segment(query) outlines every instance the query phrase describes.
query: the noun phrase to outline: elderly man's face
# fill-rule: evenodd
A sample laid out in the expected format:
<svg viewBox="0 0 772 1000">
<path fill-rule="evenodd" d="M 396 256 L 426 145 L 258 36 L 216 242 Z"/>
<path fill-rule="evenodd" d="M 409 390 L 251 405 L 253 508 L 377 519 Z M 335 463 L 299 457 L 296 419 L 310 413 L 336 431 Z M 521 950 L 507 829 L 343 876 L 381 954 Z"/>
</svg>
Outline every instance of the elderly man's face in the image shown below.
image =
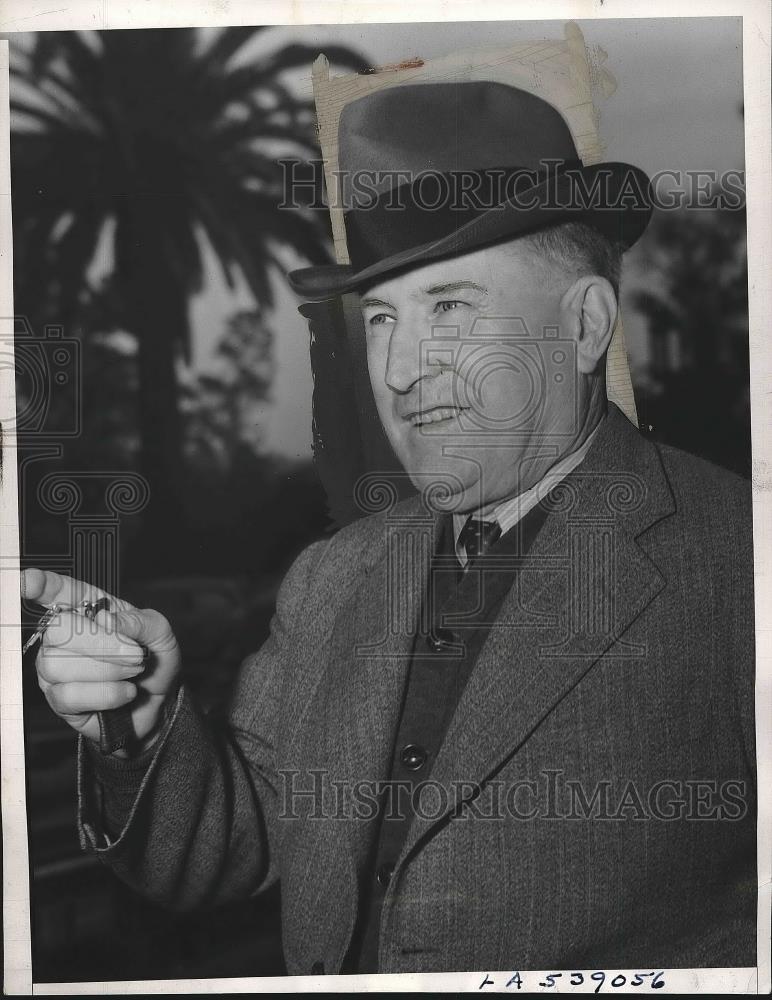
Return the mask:
<svg viewBox="0 0 772 1000">
<path fill-rule="evenodd" d="M 467 510 L 529 488 L 559 456 L 574 446 L 579 433 L 581 388 L 575 351 L 576 334 L 569 331 L 563 294 L 573 279 L 556 267 L 553 272 L 525 246 L 509 244 L 486 248 L 454 259 L 432 263 L 368 287 L 362 296 L 369 370 L 380 419 L 396 453 L 418 490 L 439 486 L 453 496 L 446 509 Z"/>
</svg>

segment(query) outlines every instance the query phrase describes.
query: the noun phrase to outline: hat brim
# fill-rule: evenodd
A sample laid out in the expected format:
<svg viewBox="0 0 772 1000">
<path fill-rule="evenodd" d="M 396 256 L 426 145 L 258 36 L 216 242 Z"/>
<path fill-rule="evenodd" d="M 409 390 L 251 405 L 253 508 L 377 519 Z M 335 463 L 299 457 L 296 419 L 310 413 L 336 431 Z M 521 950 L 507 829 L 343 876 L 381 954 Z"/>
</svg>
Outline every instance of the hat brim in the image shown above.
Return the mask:
<svg viewBox="0 0 772 1000">
<path fill-rule="evenodd" d="M 599 175 L 604 174 L 606 200 L 601 205 L 576 203 L 562 197 L 568 194 L 571 181 L 566 173 L 560 173 L 519 194 L 517 203 L 507 202 L 486 211 L 442 238 L 393 254 L 365 268 L 357 269 L 352 265 L 321 265 L 298 269 L 289 273 L 288 280 L 294 291 L 306 300 L 321 300 L 360 289 L 393 272 L 415 267 L 448 256 L 463 254 L 496 242 L 526 234 L 556 223 L 572 219 L 585 222 L 628 250 L 646 230 L 651 214 L 650 178 L 639 168 L 621 162 L 607 162 L 584 167 L 573 171 L 582 175 L 587 190 L 594 191 L 593 183 Z"/>
</svg>

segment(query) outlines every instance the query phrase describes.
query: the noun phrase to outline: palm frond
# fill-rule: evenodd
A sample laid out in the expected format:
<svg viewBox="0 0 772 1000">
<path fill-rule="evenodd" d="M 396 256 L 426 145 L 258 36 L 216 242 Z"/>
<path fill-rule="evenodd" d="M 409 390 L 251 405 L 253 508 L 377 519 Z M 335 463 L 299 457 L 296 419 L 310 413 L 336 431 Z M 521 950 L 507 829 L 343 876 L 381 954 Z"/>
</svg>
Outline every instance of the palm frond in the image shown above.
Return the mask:
<svg viewBox="0 0 772 1000">
<path fill-rule="evenodd" d="M 251 122 L 227 122 L 207 139 L 215 155 L 228 157 L 235 151 L 245 146 L 257 150 L 260 144 L 266 140 L 278 139 L 297 147 L 304 152 L 319 155 L 319 146 L 313 129 L 307 128 L 265 123 L 258 128 Z"/>
<path fill-rule="evenodd" d="M 97 195 L 108 197 L 114 189 L 115 179 L 104 143 L 92 133 L 76 131 L 62 126 L 56 128 L 52 127 L 43 132 L 14 133 L 11 145 L 11 161 L 13 176 L 14 198 L 32 195 L 36 201 L 40 195 L 46 199 L 59 199 L 68 207 L 77 206 L 83 198 Z"/>
<path fill-rule="evenodd" d="M 33 104 L 20 98 L 13 98 L 10 103 L 11 112 L 33 121 L 40 127 L 47 127 L 52 130 L 60 130 L 72 127 L 82 130 L 83 118 L 69 108 L 63 107 L 47 108 L 43 106 Z M 45 96 L 50 99 L 49 95 Z"/>
<path fill-rule="evenodd" d="M 368 61 L 348 47 L 339 45 L 311 46 L 300 44 L 289 44 L 271 55 L 263 64 L 264 69 L 270 73 L 278 73 L 292 68 L 305 67 L 309 69 L 322 50 L 331 65 L 348 68 L 358 72 L 364 72 L 370 68 Z"/>
<path fill-rule="evenodd" d="M 35 44 L 28 58 L 29 67 L 32 73 L 39 76 L 45 72 L 51 63 L 61 56 L 62 42 L 62 32 L 42 32 L 35 36 Z"/>
<path fill-rule="evenodd" d="M 276 82 L 279 74 L 292 69 L 306 68 L 310 77 L 311 64 L 319 54 L 319 48 L 296 44 L 291 44 L 262 59 L 257 64 L 235 67 L 220 79 L 212 80 L 205 97 L 208 107 L 223 107 L 230 103 L 247 99 L 255 92 Z M 369 68 L 367 61 L 346 46 L 328 46 L 324 50 L 331 64 L 360 72 Z"/>
<path fill-rule="evenodd" d="M 81 113 L 86 119 L 90 119 L 97 124 L 101 121 L 102 97 L 102 90 L 95 93 L 79 86 L 77 80 L 70 79 L 64 74 L 51 65 L 39 82 L 39 86 L 46 96 L 55 100 L 58 105 L 67 106 L 62 99 L 62 95 L 66 96 L 72 104 L 73 111 Z"/>
<path fill-rule="evenodd" d="M 260 192 L 241 192 L 233 198 L 234 225 L 243 231 L 244 243 L 254 243 L 256 237 L 263 240 L 269 238 L 278 244 L 290 247 L 312 263 L 325 263 L 330 261 L 330 241 L 321 216 L 283 208 L 278 197 Z"/>
<path fill-rule="evenodd" d="M 235 286 L 234 267 L 243 272 L 246 266 L 250 266 L 249 262 L 241 256 L 242 246 L 240 242 L 234 244 L 232 226 L 225 221 L 228 217 L 224 212 L 225 199 L 222 192 L 218 192 L 213 198 L 202 190 L 196 191 L 196 211 L 208 239 L 215 253 L 227 286 L 232 290 Z M 262 247 L 259 252 L 254 254 L 254 266 L 263 267 L 265 262 Z"/>
<path fill-rule="evenodd" d="M 223 29 L 204 52 L 201 59 L 217 70 L 223 68 L 237 52 L 252 39 L 265 30 L 265 26 L 252 26 L 248 27 L 231 27 Z"/>
<path fill-rule="evenodd" d="M 185 289 L 185 299 L 201 291 L 203 284 L 203 265 L 200 246 L 192 217 L 193 205 L 186 199 L 167 199 L 167 204 L 164 212 L 163 227 L 167 250 L 166 257 L 167 263 L 179 286 Z"/>
<path fill-rule="evenodd" d="M 88 270 L 93 259 L 104 222 L 104 213 L 98 204 L 84 206 L 59 242 L 56 256 L 59 262 L 58 278 L 63 312 L 65 316 L 69 314 L 74 304 L 88 286 Z"/>
<path fill-rule="evenodd" d="M 49 72 L 52 64 L 59 60 L 64 62 L 71 77 L 78 80 L 83 90 L 88 91 L 99 92 L 101 82 L 103 78 L 103 68 L 99 53 L 94 51 L 85 41 L 80 31 L 59 31 L 48 33 L 40 33 L 37 37 L 36 46 L 31 57 L 31 73 L 37 76 Z"/>
</svg>

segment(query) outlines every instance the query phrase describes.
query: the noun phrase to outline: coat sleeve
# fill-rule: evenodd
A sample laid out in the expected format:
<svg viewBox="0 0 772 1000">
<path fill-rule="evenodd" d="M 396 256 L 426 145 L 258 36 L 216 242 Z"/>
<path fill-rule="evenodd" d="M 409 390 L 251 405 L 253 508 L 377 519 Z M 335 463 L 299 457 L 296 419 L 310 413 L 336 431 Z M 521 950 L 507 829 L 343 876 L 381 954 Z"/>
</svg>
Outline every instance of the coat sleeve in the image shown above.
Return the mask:
<svg viewBox="0 0 772 1000">
<path fill-rule="evenodd" d="M 319 542 L 304 550 L 292 566 L 280 588 L 268 639 L 257 653 L 247 658 L 241 667 L 228 727 L 215 728 L 200 712 L 183 684 L 168 724 L 142 777 L 127 820 L 119 835 L 112 840 L 101 825 L 101 782 L 106 781 L 104 768 L 96 775 L 91 756 L 81 740 L 78 753 L 78 827 L 83 848 L 98 855 L 120 878 L 147 897 L 168 908 L 184 910 L 246 898 L 266 889 L 277 880 L 276 819 L 279 808 L 274 739 L 285 675 L 292 670 L 301 617 L 314 566 L 327 542 Z"/>
</svg>

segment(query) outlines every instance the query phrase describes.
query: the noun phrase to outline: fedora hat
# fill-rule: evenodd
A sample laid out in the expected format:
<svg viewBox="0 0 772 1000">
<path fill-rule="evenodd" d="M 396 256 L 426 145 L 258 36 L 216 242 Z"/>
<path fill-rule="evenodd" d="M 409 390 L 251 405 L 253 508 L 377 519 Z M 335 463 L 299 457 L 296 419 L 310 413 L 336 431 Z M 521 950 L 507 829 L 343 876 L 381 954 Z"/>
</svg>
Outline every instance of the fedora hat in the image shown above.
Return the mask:
<svg viewBox="0 0 772 1000">
<path fill-rule="evenodd" d="M 339 128 L 339 175 L 350 264 L 313 266 L 292 271 L 288 277 L 295 292 L 309 300 L 319 300 L 364 287 L 384 275 L 445 257 L 461 254 L 568 220 L 583 221 L 628 249 L 646 228 L 651 212 L 650 180 L 642 170 L 626 163 L 608 162 L 585 166 L 579 158 L 570 130 L 560 113 L 544 99 L 513 86 L 490 81 L 408 85 L 380 90 L 348 104 L 341 113 Z"/>
</svg>

